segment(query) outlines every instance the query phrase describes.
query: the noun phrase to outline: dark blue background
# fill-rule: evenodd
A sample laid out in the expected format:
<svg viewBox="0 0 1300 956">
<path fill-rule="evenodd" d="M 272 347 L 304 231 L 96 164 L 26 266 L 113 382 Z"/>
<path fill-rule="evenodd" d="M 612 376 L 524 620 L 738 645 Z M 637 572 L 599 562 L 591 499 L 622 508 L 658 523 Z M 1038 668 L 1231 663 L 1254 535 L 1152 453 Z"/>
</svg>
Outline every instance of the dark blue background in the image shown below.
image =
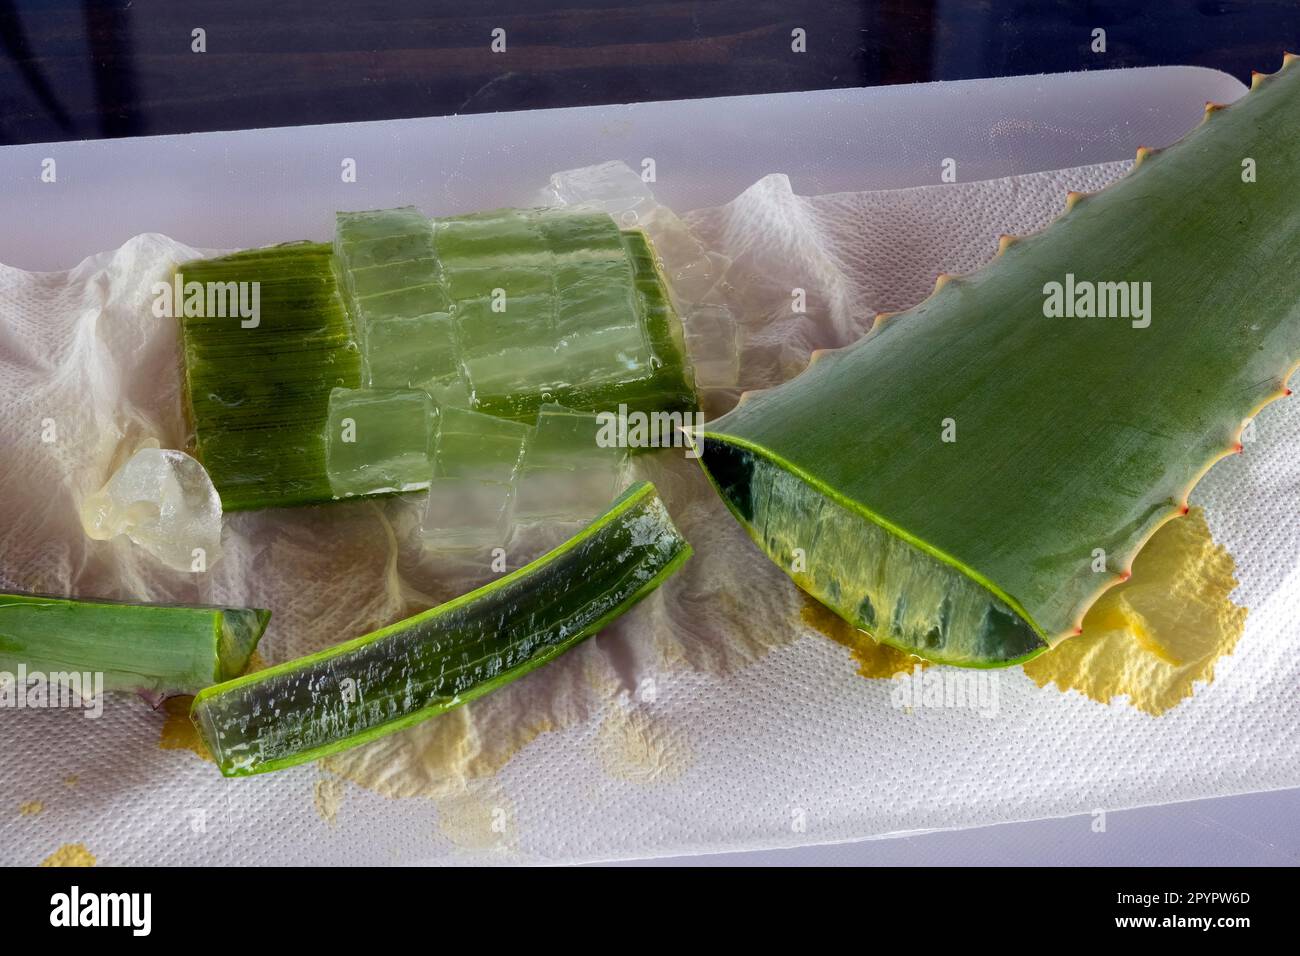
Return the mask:
<svg viewBox="0 0 1300 956">
<path fill-rule="evenodd" d="M 374 3 L 361 0 L 86 0 L 0 1 L 0 144 L 475 112 L 1167 64 L 1214 66 L 1246 80 L 1251 69 L 1274 71 L 1284 50 L 1300 46 L 1300 3 L 1295 0 L 1203 0 L 1199 2 L 1069 2 L 1062 0 L 890 0 L 879 2 L 744 0 L 627 3 L 610 0 L 394 0 Z M 507 29 L 507 54 L 492 55 L 488 41 L 493 27 Z M 792 54 L 789 34 L 796 26 L 807 30 L 808 53 Z M 190 30 L 207 30 L 207 53 L 190 53 Z M 1106 54 L 1089 51 L 1092 29 L 1107 30 Z"/>
</svg>

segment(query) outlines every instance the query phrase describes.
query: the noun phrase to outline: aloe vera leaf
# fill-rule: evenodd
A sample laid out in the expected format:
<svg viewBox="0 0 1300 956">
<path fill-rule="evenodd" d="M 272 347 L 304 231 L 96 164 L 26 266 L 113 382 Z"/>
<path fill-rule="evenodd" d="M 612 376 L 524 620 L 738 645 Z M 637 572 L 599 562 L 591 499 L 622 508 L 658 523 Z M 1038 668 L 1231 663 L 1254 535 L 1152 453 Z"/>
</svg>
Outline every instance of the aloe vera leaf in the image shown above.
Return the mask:
<svg viewBox="0 0 1300 956">
<path fill-rule="evenodd" d="M 186 373 L 186 406 L 195 432 L 195 455 L 206 467 L 226 511 L 331 500 L 332 494 L 326 467 L 325 431 L 332 388 L 357 388 L 361 383 L 360 357 L 337 284 L 328 244 L 297 243 L 184 263 L 177 269 L 187 283 L 259 283 L 259 314 L 255 327 L 243 327 L 239 316 L 186 315 L 179 305 Z"/>
<path fill-rule="evenodd" d="M 752 395 L 703 431 L 703 463 L 728 505 L 763 550 L 818 600 L 879 639 L 932 661 L 995 667 L 1027 659 L 1074 633 L 1097 594 L 1126 577 L 1133 556 L 1161 523 L 1184 512 L 1191 487 L 1217 459 L 1237 449 L 1243 421 L 1282 394 L 1300 349 L 1300 226 L 1296 172 L 1300 167 L 1300 69 L 1290 55 L 1277 75 L 1256 75 L 1251 93 L 1227 109 L 1210 107 L 1202 124 L 1166 151 L 1141 150 L 1132 173 L 1098 194 L 1072 197 L 1062 218 L 1040 233 L 1001 243 L 1001 255 L 977 273 L 941 281 L 929 299 L 903 314 L 879 317 L 866 338 L 843 349 L 815 355 L 807 370 L 780 387 Z M 1044 314 L 1049 282 L 1065 283 L 1068 275 L 1091 282 L 1150 282 L 1150 325 L 1125 318 L 1062 318 Z M 1104 570 L 1095 572 L 1092 563 L 1104 552 Z"/>
<path fill-rule="evenodd" d="M 194 699 L 191 716 L 224 775 L 241 776 L 283 768 L 321 757 L 401 729 L 475 699 L 541 666 L 611 622 L 656 588 L 691 555 L 690 547 L 677 531 L 652 485 L 643 481 L 629 489 L 600 518 L 567 542 L 522 568 L 486 586 L 416 616 L 329 649 L 203 691 Z"/>
<path fill-rule="evenodd" d="M 156 695 L 193 694 L 206 687 L 236 677 L 244 670 L 269 621 L 270 611 L 246 608 L 125 603 L 101 600 L 77 600 L 37 595 L 0 593 L 0 670 L 13 672 L 23 665 L 28 672 L 87 672 L 104 674 L 104 690 L 137 691 Z"/>
</svg>

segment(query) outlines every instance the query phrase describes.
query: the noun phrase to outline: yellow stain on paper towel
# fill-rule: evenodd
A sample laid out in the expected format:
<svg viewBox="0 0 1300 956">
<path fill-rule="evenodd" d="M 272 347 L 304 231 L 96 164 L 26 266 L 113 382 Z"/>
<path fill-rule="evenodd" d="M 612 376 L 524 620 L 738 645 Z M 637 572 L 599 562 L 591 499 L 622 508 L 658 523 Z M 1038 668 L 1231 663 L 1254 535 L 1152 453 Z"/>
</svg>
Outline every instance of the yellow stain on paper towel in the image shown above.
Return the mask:
<svg viewBox="0 0 1300 956">
<path fill-rule="evenodd" d="M 437 801 L 437 826 L 442 835 L 460 848 L 471 850 L 509 850 L 517 845 L 518 837 L 513 804 L 499 787 L 490 783 Z"/>
<path fill-rule="evenodd" d="M 567 707 L 530 706 L 527 693 L 511 693 L 512 688 L 527 688 L 521 683 L 393 734 L 321 759 L 319 766 L 338 780 L 340 802 L 344 780 L 391 799 L 424 798 L 435 802 L 439 830 L 453 842 L 466 849 L 487 849 L 512 846 L 517 836 L 509 801 L 490 780 L 513 756 L 545 732 L 576 722 L 579 705 L 572 702 Z M 316 809 L 321 812 L 319 790 Z"/>
<path fill-rule="evenodd" d="M 345 795 L 346 781 L 338 776 L 325 776 L 316 781 L 313 790 L 313 800 L 317 814 L 327 823 L 332 826 L 337 825 L 337 816 Z"/>
<path fill-rule="evenodd" d="M 33 800 L 19 804 L 18 811 L 21 816 L 35 816 L 40 814 L 44 809 L 43 801 Z"/>
<path fill-rule="evenodd" d="M 1072 689 L 1105 704 L 1124 694 L 1132 706 L 1156 717 L 1193 695 L 1195 682 L 1212 682 L 1217 659 L 1232 652 L 1244 629 L 1248 610 L 1228 599 L 1236 584 L 1232 555 L 1213 541 L 1203 510 L 1195 507 L 1185 516 L 1166 523 L 1155 533 L 1134 560 L 1131 578 L 1104 593 L 1084 617 L 1083 632 L 1023 665 L 1024 672 L 1041 687 L 1053 682 L 1062 690 Z"/>
<path fill-rule="evenodd" d="M 851 657 L 858 665 L 858 673 L 863 677 L 875 679 L 887 679 L 901 673 L 910 673 L 914 666 L 928 667 L 928 663 L 896 648 L 876 642 L 868 633 L 856 628 L 812 597 L 804 593 L 804 605 L 801 610 L 800 617 L 804 624 L 849 649 Z"/>
<path fill-rule="evenodd" d="M 606 710 L 595 743 L 597 760 L 609 775 L 636 783 L 676 778 L 690 766 L 694 755 L 680 735 L 660 726 L 649 711 L 625 708 L 611 700 L 619 694 L 619 685 L 598 666 L 599 652 L 594 644 L 585 644 L 571 651 L 564 660 L 480 699 L 389 736 L 322 758 L 319 765 L 326 773 L 392 799 L 425 798 L 436 804 L 438 831 L 461 848 L 477 850 L 514 847 L 518 838 L 512 802 L 493 779 L 515 755 L 546 733 L 581 725 Z"/>
<path fill-rule="evenodd" d="M 690 767 L 694 760 L 694 755 L 687 742 L 679 735 L 672 733 L 670 726 L 654 718 L 645 710 L 616 704 L 602 722 L 597 733 L 597 752 L 604 772 L 614 778 L 642 784 L 675 780 Z"/>
<path fill-rule="evenodd" d="M 161 706 L 164 718 L 158 742 L 159 750 L 184 750 L 192 752 L 207 762 L 215 762 L 189 716 L 193 697 L 184 695 L 166 698 Z M 264 669 L 268 665 L 255 649 L 242 673 L 247 674 Z M 76 777 L 66 780 L 69 786 L 75 786 Z"/>
<path fill-rule="evenodd" d="M 161 709 L 165 715 L 157 747 L 164 750 L 184 750 L 192 752 L 206 761 L 214 762 L 207 748 L 190 718 L 190 707 L 194 698 L 187 696 L 168 697 L 163 703 Z"/>
<path fill-rule="evenodd" d="M 494 776 L 517 752 L 553 726 L 545 713 L 508 713 L 509 708 L 485 706 L 490 697 L 474 703 L 474 711 L 462 706 L 402 731 L 321 759 L 321 768 L 389 798 L 421 797 L 435 799 L 459 795 L 468 783 Z"/>
<path fill-rule="evenodd" d="M 91 867 L 96 865 L 96 857 L 88 851 L 84 844 L 80 843 L 62 845 L 52 854 L 37 865 L 41 867 Z"/>
</svg>

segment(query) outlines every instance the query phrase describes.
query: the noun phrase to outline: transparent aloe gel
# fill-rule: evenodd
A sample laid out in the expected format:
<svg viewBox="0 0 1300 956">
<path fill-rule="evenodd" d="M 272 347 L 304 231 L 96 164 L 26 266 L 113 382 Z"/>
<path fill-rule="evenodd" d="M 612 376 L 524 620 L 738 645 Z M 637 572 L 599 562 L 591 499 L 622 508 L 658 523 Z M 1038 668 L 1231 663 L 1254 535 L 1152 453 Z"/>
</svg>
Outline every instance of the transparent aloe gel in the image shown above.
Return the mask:
<svg viewBox="0 0 1300 956">
<path fill-rule="evenodd" d="M 427 485 L 432 468 L 431 442 L 436 410 L 426 392 L 414 389 L 334 389 L 330 396 L 326 434 L 326 466 L 332 493 L 336 497 L 417 490 Z"/>
<path fill-rule="evenodd" d="M 420 530 L 427 544 L 435 549 L 450 550 L 502 546 L 508 536 L 515 477 L 530 429 L 524 424 L 464 409 L 445 408 L 440 416 L 435 441 L 433 472 Z"/>
<path fill-rule="evenodd" d="M 617 435 L 613 429 L 604 428 L 596 415 L 549 404 L 542 407 L 525 451 L 516 483 L 515 519 L 521 521 L 553 520 L 560 521 L 588 521 L 602 502 L 613 497 L 619 487 L 627 457 L 626 449 L 609 440 Z"/>
</svg>

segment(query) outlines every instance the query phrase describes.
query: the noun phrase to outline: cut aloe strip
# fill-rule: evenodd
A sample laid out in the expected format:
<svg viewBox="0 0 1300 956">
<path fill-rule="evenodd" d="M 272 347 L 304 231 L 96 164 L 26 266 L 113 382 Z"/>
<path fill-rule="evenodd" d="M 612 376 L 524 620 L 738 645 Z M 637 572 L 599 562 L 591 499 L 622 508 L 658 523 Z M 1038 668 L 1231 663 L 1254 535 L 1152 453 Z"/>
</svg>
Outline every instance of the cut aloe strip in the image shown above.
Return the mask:
<svg viewBox="0 0 1300 956">
<path fill-rule="evenodd" d="M 360 384 L 360 357 L 337 285 L 328 244 L 299 243 L 184 263 L 177 269 L 187 283 L 259 283 L 259 313 L 255 326 L 245 327 L 238 316 L 181 315 L 188 410 L 195 432 L 195 455 L 207 469 L 227 511 L 329 500 L 332 496 L 326 469 L 324 435 L 330 392 L 335 387 L 357 388 Z"/>
<path fill-rule="evenodd" d="M 1256 76 L 1250 93 L 1227 108 L 1209 107 L 1203 123 L 1167 150 L 1141 150 L 1131 173 L 1095 195 L 1072 195 L 1061 218 L 1038 234 L 1002 241 L 1000 255 L 978 273 L 941 280 L 931 297 L 899 316 L 879 316 L 868 337 L 841 350 L 815 354 L 808 370 L 780 387 L 754 394 L 704 429 L 702 460 L 731 509 L 763 550 L 817 599 L 876 638 L 933 661 L 973 666 L 1002 666 L 1027 659 L 1079 631 L 1085 611 L 1103 591 L 1127 577 L 1133 557 L 1161 524 L 1186 512 L 1188 493 L 1215 460 L 1241 450 L 1242 424 L 1286 390 L 1300 354 L 1300 309 L 1295 265 L 1300 261 L 1300 208 L 1294 173 L 1300 166 L 1300 65 L 1289 55 L 1278 74 Z"/>
<path fill-rule="evenodd" d="M 136 604 L 99 600 L 76 600 L 27 594 L 0 594 L 0 669 L 14 674 L 21 668 L 50 676 L 74 672 L 103 674 L 103 689 L 141 692 L 153 695 L 194 694 L 205 687 L 234 678 L 243 672 L 271 616 L 267 610 L 202 606 Z"/>
<path fill-rule="evenodd" d="M 278 769 L 315 759 L 404 728 L 479 697 L 535 669 L 601 629 L 647 595 L 688 558 L 692 550 L 677 531 L 652 485 L 643 482 L 627 490 L 602 517 L 559 547 L 513 573 L 443 605 L 336 647 L 207 689 L 195 698 L 191 716 L 224 775 L 240 776 Z"/>
</svg>

